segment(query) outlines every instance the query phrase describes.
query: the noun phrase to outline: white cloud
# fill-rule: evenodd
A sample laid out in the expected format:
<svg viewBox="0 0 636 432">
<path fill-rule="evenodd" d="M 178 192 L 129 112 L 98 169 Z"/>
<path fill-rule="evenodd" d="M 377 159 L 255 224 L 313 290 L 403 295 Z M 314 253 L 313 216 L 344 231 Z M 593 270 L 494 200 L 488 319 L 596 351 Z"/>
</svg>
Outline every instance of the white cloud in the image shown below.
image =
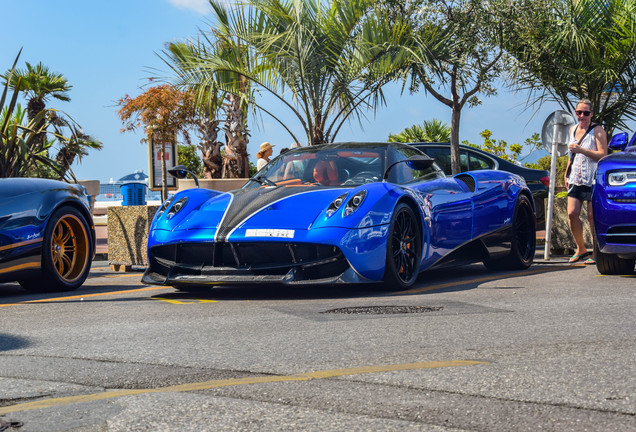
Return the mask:
<svg viewBox="0 0 636 432">
<path fill-rule="evenodd" d="M 211 12 L 211 8 L 208 0 L 168 0 L 169 3 L 175 6 L 180 9 L 189 9 L 201 14 L 207 14 Z"/>
</svg>

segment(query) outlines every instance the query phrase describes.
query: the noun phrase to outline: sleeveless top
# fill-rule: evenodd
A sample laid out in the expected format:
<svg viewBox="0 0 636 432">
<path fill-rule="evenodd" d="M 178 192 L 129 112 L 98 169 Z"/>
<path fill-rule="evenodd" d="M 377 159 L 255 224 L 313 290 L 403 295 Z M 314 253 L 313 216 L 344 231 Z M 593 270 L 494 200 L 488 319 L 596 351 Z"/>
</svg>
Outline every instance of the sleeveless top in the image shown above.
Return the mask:
<svg viewBox="0 0 636 432">
<path fill-rule="evenodd" d="M 570 174 L 568 178 L 568 184 L 573 185 L 592 186 L 596 170 L 597 162 L 580 153 L 575 153 Z M 596 141 L 593 130 L 587 133 L 580 144 L 582 148 L 592 150 L 597 150 Z M 579 126 L 575 126 L 570 133 L 569 138 L 569 144 L 575 144 L 579 141 L 575 137 L 575 133 Z"/>
</svg>

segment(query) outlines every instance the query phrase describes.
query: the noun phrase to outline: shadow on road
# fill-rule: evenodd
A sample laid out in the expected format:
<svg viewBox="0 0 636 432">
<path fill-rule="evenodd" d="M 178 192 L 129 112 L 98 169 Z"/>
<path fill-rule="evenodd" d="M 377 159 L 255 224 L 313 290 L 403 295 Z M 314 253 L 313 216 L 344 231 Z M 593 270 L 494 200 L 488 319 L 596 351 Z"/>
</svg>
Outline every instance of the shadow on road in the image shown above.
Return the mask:
<svg viewBox="0 0 636 432">
<path fill-rule="evenodd" d="M 112 272 L 107 266 L 94 267 L 84 285 L 75 291 L 51 293 L 31 293 L 23 289 L 16 283 L 0 284 L 0 303 L 44 302 L 48 300 L 55 301 L 79 301 L 82 296 L 93 301 L 112 301 L 113 297 L 105 297 L 111 295 L 139 292 L 139 296 L 127 297 L 126 300 L 146 300 L 151 296 L 179 300 L 196 299 L 209 300 L 282 300 L 337 299 L 363 297 L 388 297 L 417 295 L 428 292 L 448 292 L 468 290 L 478 288 L 484 282 L 555 271 L 572 270 L 573 266 L 561 265 L 535 265 L 524 271 L 493 272 L 488 270 L 481 264 L 474 264 L 465 266 L 432 270 L 422 273 L 413 287 L 405 291 L 394 291 L 382 284 L 318 285 L 295 285 L 263 284 L 243 286 L 207 286 L 178 289 L 170 287 L 147 286 L 140 283 L 142 270 L 125 273 Z"/>
</svg>

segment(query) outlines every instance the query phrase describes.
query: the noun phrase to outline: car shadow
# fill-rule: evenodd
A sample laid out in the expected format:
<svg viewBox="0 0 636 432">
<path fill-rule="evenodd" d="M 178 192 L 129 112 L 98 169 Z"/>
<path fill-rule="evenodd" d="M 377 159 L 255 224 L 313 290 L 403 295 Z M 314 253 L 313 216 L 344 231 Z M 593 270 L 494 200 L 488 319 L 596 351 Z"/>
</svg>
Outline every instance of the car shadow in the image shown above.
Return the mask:
<svg viewBox="0 0 636 432">
<path fill-rule="evenodd" d="M 433 293 L 463 291 L 477 288 L 485 282 L 493 280 L 512 278 L 534 273 L 556 271 L 569 269 L 565 266 L 534 266 L 524 271 L 490 271 L 480 264 L 462 266 L 430 270 L 421 274 L 415 284 L 409 290 L 393 290 L 380 283 L 372 284 L 310 285 L 298 285 L 264 284 L 245 286 L 227 286 L 220 285 L 177 289 L 173 292 L 163 293 L 156 296 L 164 299 L 181 300 L 197 299 L 206 300 L 317 300 L 340 299 L 363 297 L 390 297 L 420 295 L 426 293 Z"/>
<path fill-rule="evenodd" d="M 264 300 L 321 300 L 366 297 L 386 298 L 420 295 L 426 293 L 435 293 L 473 290 L 488 281 L 511 278 L 537 273 L 571 269 L 571 266 L 555 265 L 536 265 L 525 271 L 490 271 L 480 264 L 461 266 L 429 270 L 421 274 L 415 284 L 409 290 L 394 290 L 380 283 L 368 284 L 291 285 L 275 284 L 241 285 L 221 285 L 194 287 L 178 289 L 167 286 L 163 287 L 140 284 L 141 271 L 126 273 L 91 271 L 91 275 L 85 284 L 75 291 L 47 293 L 35 293 L 24 290 L 16 283 L 8 283 L 0 284 L 0 302 L 10 304 L 44 302 L 48 300 L 73 302 L 80 301 L 113 301 L 111 294 L 117 297 L 116 301 L 128 300 L 133 301 L 146 300 L 153 297 L 175 300 Z M 137 293 L 137 295 L 124 299 L 118 294 Z"/>
</svg>

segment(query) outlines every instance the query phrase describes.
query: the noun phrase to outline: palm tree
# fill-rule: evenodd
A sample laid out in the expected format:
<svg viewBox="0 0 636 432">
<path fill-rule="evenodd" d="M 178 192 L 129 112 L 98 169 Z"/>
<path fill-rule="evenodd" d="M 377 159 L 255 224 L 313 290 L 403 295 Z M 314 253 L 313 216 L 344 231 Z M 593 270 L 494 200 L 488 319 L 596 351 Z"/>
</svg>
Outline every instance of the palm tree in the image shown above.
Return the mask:
<svg viewBox="0 0 636 432">
<path fill-rule="evenodd" d="M 66 126 L 70 126 L 73 131 L 72 135 L 68 138 L 60 139 L 58 140 L 62 142 L 62 146 L 59 150 L 56 156 L 56 162 L 60 169 L 60 178 L 63 178 L 70 169 L 76 158 L 81 161 L 84 156 L 88 155 L 88 149 L 94 149 L 101 150 L 103 146 L 99 140 L 85 133 L 80 129 L 71 124 L 66 123 Z"/>
<path fill-rule="evenodd" d="M 225 132 L 226 141 L 225 156 L 223 166 L 223 177 L 249 177 L 249 162 L 247 150 L 247 145 L 249 141 L 249 132 L 247 126 L 248 102 L 251 90 L 250 82 L 245 76 L 228 70 L 223 70 L 215 72 L 215 79 L 230 90 L 225 94 L 225 102 L 223 106 L 226 116 L 223 128 Z M 217 26 L 212 28 L 212 35 L 216 41 L 212 46 L 216 55 L 229 60 L 237 64 L 245 66 L 250 60 L 250 51 L 232 31 L 233 25 L 236 21 L 236 15 L 229 14 L 227 10 L 218 3 L 211 1 L 216 18 Z"/>
<path fill-rule="evenodd" d="M 48 98 L 51 97 L 63 101 L 71 101 L 68 92 L 72 87 L 62 74 L 51 72 L 49 68 L 42 64 L 41 62 L 34 66 L 26 61 L 26 69 L 16 69 L 9 81 L 9 87 L 15 90 L 18 86 L 18 81 L 20 81 L 20 91 L 22 91 L 28 101 L 27 106 L 28 119 L 33 120 L 38 113 L 45 109 Z M 9 74 L 6 74 L 1 77 L 6 81 Z"/>
<path fill-rule="evenodd" d="M 389 142 L 400 142 L 404 143 L 419 142 L 450 142 L 451 128 L 446 124 L 438 119 L 434 119 L 430 121 L 424 121 L 423 125 L 414 125 L 397 134 L 390 135 L 388 139 Z"/>
<path fill-rule="evenodd" d="M 586 98 L 591 99 L 595 113 L 595 121 L 602 124 L 609 134 L 616 127 L 630 129 L 627 120 L 636 120 L 636 57 L 633 52 L 636 45 L 636 12 L 634 0 L 545 0 L 541 2 L 520 0 L 522 17 L 507 21 L 505 39 L 505 49 L 514 56 L 517 61 L 510 77 L 516 88 L 530 91 L 529 103 L 538 105 L 545 101 L 555 101 L 572 113 L 579 99 Z"/>
<path fill-rule="evenodd" d="M 390 27 L 374 9 L 375 0 L 335 0 L 331 2 L 316 0 L 275 1 L 263 0 L 247 0 L 246 7 L 230 9 L 211 1 L 218 14 L 226 17 L 223 31 L 235 42 L 228 48 L 238 53 L 234 56 L 212 50 L 198 52 L 195 68 L 210 70 L 209 80 L 221 73 L 229 73 L 229 81 L 217 80 L 216 84 L 221 88 L 251 102 L 260 111 L 271 116 L 285 128 L 295 142 L 303 142 L 292 131 L 293 126 L 286 124 L 273 112 L 255 101 L 245 89 L 241 79 L 248 81 L 254 91 L 273 95 L 295 116 L 306 136 L 305 140 L 310 145 L 333 141 L 343 124 L 353 117 L 363 118 L 363 110 L 370 109 L 384 102 L 382 86 L 392 79 L 405 60 L 411 29 L 401 21 Z M 423 50 L 428 59 L 444 45 L 443 40 L 431 38 L 430 50 Z"/>
<path fill-rule="evenodd" d="M 466 0 L 430 0 L 418 17 L 424 23 L 432 24 L 441 23 L 451 38 L 446 42 L 455 55 L 440 58 L 433 64 L 423 64 L 418 58 L 414 58 L 405 69 L 405 83 L 410 78 L 411 82 L 410 86 L 413 91 L 422 86 L 426 92 L 451 109 L 451 165 L 453 174 L 461 172 L 459 145 L 460 141 L 459 132 L 462 110 L 467 106 L 480 105 L 479 95 L 489 96 L 497 93 L 492 83 L 500 74 L 504 67 L 499 15 L 506 10 L 507 3 L 498 1 Z"/>
<path fill-rule="evenodd" d="M 222 167 L 221 178 L 236 178 L 249 177 L 249 162 L 247 150 L 249 139 L 249 132 L 247 128 L 248 98 L 250 84 L 246 77 L 229 70 L 213 70 L 203 65 L 202 59 L 215 56 L 243 66 L 248 62 L 249 52 L 231 32 L 231 21 L 236 19 L 223 7 L 211 1 L 216 18 L 216 26 L 210 28 L 210 34 L 202 34 L 200 41 L 188 43 L 172 43 L 164 53 L 164 60 L 176 74 L 173 83 L 176 87 L 194 90 L 200 107 L 211 121 L 218 115 L 219 108 L 225 112 L 225 120 L 223 124 L 226 144 Z M 213 156 L 220 156 L 220 147 L 223 143 L 215 142 Z M 200 131 L 203 136 L 210 131 L 209 125 Z"/>
<path fill-rule="evenodd" d="M 49 110 L 42 110 L 24 126 L 24 112 L 16 102 L 21 86 L 21 79 L 19 78 L 13 81 L 13 75 L 20 53 L 18 53 L 12 67 L 5 76 L 4 88 L 0 97 L 0 177 L 20 177 L 27 176 L 36 168 L 38 163 L 47 165 L 55 170 L 56 163 L 48 158 L 50 143 L 38 138 L 45 136 L 47 128 L 52 120 L 53 112 Z M 10 85 L 10 82 L 14 82 L 13 94 L 6 105 Z"/>
<path fill-rule="evenodd" d="M 203 164 L 203 177 L 209 179 L 222 177 L 223 161 L 221 150 L 223 143 L 218 140 L 219 126 L 220 122 L 218 115 L 222 105 L 223 95 L 220 96 L 214 81 L 204 76 L 210 71 L 200 69 L 195 66 L 191 67 L 194 58 L 199 50 L 204 50 L 204 46 L 197 46 L 182 42 L 169 43 L 167 50 L 164 49 L 162 58 L 175 74 L 172 80 L 174 87 L 194 92 L 196 98 L 197 116 L 192 121 L 199 133 L 201 141 L 197 146 L 201 153 Z"/>
<path fill-rule="evenodd" d="M 47 162 L 37 164 L 30 169 L 30 175 L 60 178 L 64 178 L 77 155 L 80 159 L 87 154 L 88 149 L 102 149 L 102 144 L 98 140 L 83 133 L 75 122 L 52 110 L 46 110 L 46 102 L 51 98 L 68 102 L 70 98 L 68 94 L 72 87 L 63 75 L 52 71 L 40 62 L 34 66 L 26 62 L 26 69 L 15 69 L 2 77 L 11 89 L 21 91 L 28 101 L 26 111 L 29 124 L 33 123 L 32 128 L 39 131 L 33 139 L 29 141 L 35 153 L 47 158 Z M 51 163 L 53 159 L 48 160 L 49 150 L 53 148 L 56 141 L 60 146 L 55 160 L 58 165 L 53 167 Z M 50 125 L 54 127 L 53 140 L 47 140 L 47 130 Z M 63 132 L 63 128 L 69 128 L 72 133 L 67 138 Z"/>
</svg>

